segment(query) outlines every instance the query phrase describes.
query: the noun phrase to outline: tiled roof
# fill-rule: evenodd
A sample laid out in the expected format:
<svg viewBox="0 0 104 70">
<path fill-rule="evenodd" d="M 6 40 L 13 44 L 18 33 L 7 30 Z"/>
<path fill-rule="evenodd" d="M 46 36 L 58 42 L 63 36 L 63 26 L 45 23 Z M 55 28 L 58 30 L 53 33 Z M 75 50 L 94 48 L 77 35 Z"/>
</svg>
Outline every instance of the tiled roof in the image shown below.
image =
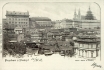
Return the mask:
<svg viewBox="0 0 104 70">
<path fill-rule="evenodd" d="M 47 17 L 33 17 L 29 19 L 32 21 L 51 21 L 51 19 Z"/>
</svg>

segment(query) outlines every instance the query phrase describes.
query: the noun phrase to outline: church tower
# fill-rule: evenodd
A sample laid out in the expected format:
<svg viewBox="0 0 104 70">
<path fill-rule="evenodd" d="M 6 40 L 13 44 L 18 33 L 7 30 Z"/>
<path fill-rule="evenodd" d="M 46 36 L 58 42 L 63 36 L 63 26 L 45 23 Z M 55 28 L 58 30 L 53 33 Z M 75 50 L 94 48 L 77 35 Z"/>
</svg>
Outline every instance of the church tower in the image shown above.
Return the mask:
<svg viewBox="0 0 104 70">
<path fill-rule="evenodd" d="M 76 10 L 75 8 L 74 15 L 74 20 L 78 19 L 77 18 L 77 15 Z"/>
<path fill-rule="evenodd" d="M 78 19 L 80 20 L 81 19 L 81 15 L 80 10 L 79 8 L 78 15 Z"/>
</svg>

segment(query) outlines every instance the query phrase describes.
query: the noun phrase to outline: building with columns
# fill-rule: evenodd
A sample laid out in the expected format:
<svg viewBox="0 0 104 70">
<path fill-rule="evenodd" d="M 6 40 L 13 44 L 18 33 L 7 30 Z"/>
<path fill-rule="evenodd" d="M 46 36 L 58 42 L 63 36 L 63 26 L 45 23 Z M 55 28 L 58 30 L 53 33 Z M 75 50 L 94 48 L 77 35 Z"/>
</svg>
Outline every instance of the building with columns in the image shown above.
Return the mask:
<svg viewBox="0 0 104 70">
<path fill-rule="evenodd" d="M 82 57 L 89 58 L 95 58 L 99 56 L 100 56 L 100 40 L 95 36 L 79 36 L 81 37 L 77 37 L 79 38 L 75 40 L 74 45 L 75 43 L 74 51 L 75 53 Z"/>
</svg>

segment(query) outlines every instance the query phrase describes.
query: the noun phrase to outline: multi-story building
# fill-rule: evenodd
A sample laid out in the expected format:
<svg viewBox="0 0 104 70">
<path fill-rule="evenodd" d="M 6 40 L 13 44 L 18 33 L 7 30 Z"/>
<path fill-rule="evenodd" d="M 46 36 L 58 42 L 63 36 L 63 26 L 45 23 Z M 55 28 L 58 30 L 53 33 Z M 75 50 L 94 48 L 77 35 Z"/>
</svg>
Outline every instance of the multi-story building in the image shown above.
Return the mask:
<svg viewBox="0 0 104 70">
<path fill-rule="evenodd" d="M 6 11 L 6 19 L 8 24 L 8 28 L 15 28 L 15 27 L 28 28 L 29 26 L 29 12 L 22 12 L 10 11 Z"/>
<path fill-rule="evenodd" d="M 53 27 L 53 23 L 52 23 L 51 19 L 50 19 L 46 17 L 34 17 L 30 18 L 30 28 L 45 29 L 49 28 L 49 29 Z"/>
<path fill-rule="evenodd" d="M 61 20 L 55 21 L 54 29 L 59 29 L 68 28 L 72 28 L 73 26 L 73 21 L 69 19 L 65 19 Z"/>
<path fill-rule="evenodd" d="M 80 36 L 75 40 L 74 45 L 75 43 L 74 49 L 75 47 L 75 53 L 79 55 L 80 56 L 90 58 L 94 58 L 100 56 L 100 49 L 101 45 L 100 47 L 100 41 L 98 37 L 94 36 L 90 35 L 92 36 L 86 35 L 82 35 L 84 36 Z"/>
<path fill-rule="evenodd" d="M 34 28 L 35 29 L 30 29 L 30 35 L 31 39 L 30 37 L 31 41 L 36 42 L 40 42 L 41 37 L 42 39 L 41 32 L 39 30 Z"/>
<path fill-rule="evenodd" d="M 7 22 L 7 20 L 6 19 L 2 19 L 2 24 L 3 22 L 2 26 L 3 24 L 3 29 L 7 28 L 8 27 Z"/>
</svg>

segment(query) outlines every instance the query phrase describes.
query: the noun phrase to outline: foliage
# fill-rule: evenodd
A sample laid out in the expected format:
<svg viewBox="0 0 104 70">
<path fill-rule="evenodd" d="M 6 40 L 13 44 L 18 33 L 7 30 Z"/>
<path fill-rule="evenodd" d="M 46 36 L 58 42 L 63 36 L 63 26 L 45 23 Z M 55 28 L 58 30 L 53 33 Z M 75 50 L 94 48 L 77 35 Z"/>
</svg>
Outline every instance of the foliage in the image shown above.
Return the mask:
<svg viewBox="0 0 104 70">
<path fill-rule="evenodd" d="M 22 55 L 26 53 L 26 46 L 22 43 L 16 43 L 10 44 L 12 43 L 5 42 L 3 45 L 3 49 L 7 51 L 9 51 L 7 52 L 11 55 L 18 54 L 22 54 Z M 5 52 L 4 51 L 4 53 L 5 53 Z"/>
</svg>

